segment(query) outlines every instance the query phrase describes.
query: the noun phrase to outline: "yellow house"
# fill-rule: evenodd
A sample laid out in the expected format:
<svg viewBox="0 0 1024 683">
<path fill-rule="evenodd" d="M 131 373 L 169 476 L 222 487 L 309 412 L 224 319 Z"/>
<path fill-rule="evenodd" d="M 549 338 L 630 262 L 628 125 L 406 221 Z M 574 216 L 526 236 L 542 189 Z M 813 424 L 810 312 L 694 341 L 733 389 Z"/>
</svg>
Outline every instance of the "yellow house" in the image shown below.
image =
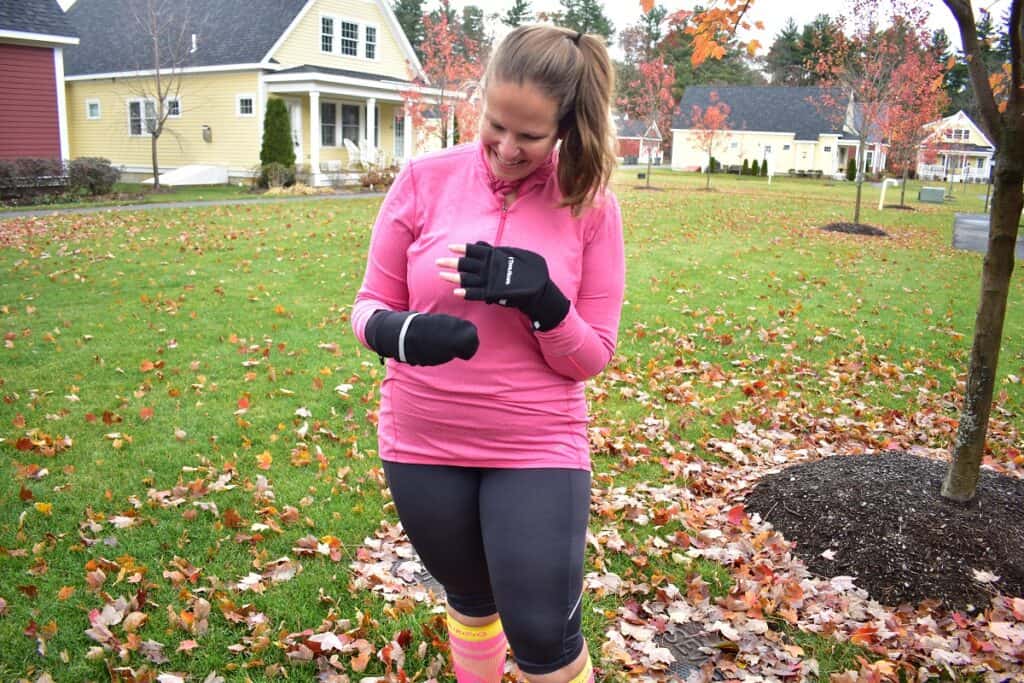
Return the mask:
<svg viewBox="0 0 1024 683">
<path fill-rule="evenodd" d="M 830 97 L 819 87 L 746 86 L 690 86 L 685 91 L 673 121 L 672 168 L 678 170 L 704 170 L 709 161 L 707 152 L 698 145 L 693 120 L 694 106 L 702 110 L 716 102 L 729 106 L 727 128 L 711 155 L 724 167 L 740 168 L 745 160 L 763 165 L 766 161 L 771 174 L 813 175 L 843 177 L 848 159 L 855 158 L 860 144 L 855 132 L 855 106 L 848 98 Z M 864 167 L 867 172 L 880 172 L 885 166 L 885 146 L 869 135 L 865 148 Z"/>
<path fill-rule="evenodd" d="M 917 161 L 917 175 L 921 179 L 962 182 L 987 182 L 991 171 L 995 150 L 994 145 L 975 123 L 962 110 L 950 116 L 925 125 L 931 132 L 921 145 Z"/>
<path fill-rule="evenodd" d="M 278 97 L 287 103 L 297 164 L 307 169 L 314 184 L 326 184 L 356 162 L 399 163 L 413 156 L 415 134 L 410 117 L 404 114 L 402 93 L 414 89 L 410 76 L 423 71 L 387 0 L 211 0 L 164 3 L 154 17 L 135 16 L 141 4 L 120 0 L 77 0 L 65 15 L 80 37 L 80 45 L 67 50 L 65 71 L 71 157 L 99 156 L 108 158 L 129 176 L 152 175 L 150 130 L 162 100 L 168 117 L 158 143 L 159 172 L 203 166 L 219 181 L 251 177 L 257 171 L 267 98 Z M 159 47 L 161 69 L 154 69 L 154 51 Z M 435 91 L 420 89 L 428 98 Z"/>
</svg>

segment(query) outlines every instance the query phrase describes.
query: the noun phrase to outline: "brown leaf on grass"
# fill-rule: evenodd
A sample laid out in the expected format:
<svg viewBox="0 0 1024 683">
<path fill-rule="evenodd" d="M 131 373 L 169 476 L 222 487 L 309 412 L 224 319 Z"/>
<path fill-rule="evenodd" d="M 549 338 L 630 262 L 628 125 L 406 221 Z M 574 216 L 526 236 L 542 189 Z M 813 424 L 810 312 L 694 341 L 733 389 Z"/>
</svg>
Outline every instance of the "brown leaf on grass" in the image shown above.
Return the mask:
<svg viewBox="0 0 1024 683">
<path fill-rule="evenodd" d="M 146 421 L 150 420 L 154 415 L 154 407 L 144 407 L 140 409 L 139 415 L 141 420 Z"/>
<path fill-rule="evenodd" d="M 246 525 L 245 521 L 234 508 L 227 508 L 224 512 L 222 517 L 224 525 L 229 528 L 236 529 L 242 528 Z"/>
<path fill-rule="evenodd" d="M 57 599 L 61 601 L 65 601 L 72 597 L 76 591 L 75 587 L 67 586 L 63 586 L 58 592 Z"/>
<path fill-rule="evenodd" d="M 24 485 L 21 485 L 19 495 L 20 500 L 25 502 L 30 501 L 34 499 L 34 495 L 31 490 L 27 489 Z"/>
</svg>

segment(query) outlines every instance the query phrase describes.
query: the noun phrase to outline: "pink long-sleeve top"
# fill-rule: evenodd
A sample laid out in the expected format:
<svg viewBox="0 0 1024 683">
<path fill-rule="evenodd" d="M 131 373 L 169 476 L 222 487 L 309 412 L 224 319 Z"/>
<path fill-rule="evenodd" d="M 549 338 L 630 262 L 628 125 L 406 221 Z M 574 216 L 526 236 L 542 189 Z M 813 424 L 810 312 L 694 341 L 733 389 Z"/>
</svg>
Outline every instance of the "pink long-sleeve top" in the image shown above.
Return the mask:
<svg viewBox="0 0 1024 683">
<path fill-rule="evenodd" d="M 590 468 L 584 380 L 601 372 L 614 353 L 624 290 L 624 255 L 621 216 L 617 202 L 609 191 L 579 217 L 558 206 L 561 197 L 555 172 L 556 154 L 516 186 L 516 198 L 505 208 L 504 196 L 510 185 L 495 179 L 479 141 L 420 157 L 406 164 L 386 196 L 374 226 L 364 279 L 350 316 L 355 334 L 365 346 L 365 327 L 372 314 L 379 309 L 449 314 L 475 323 L 481 345 L 471 360 L 456 359 L 440 366 L 412 366 L 389 359 L 382 384 L 378 428 L 380 458 L 402 463 L 504 468 Z M 452 293 L 455 286 L 440 279 L 436 259 L 454 256 L 448 245 L 480 241 L 531 250 L 545 257 L 551 278 L 572 303 L 566 319 L 551 331 L 534 332 L 527 317 L 517 309 L 464 300 Z"/>
</svg>

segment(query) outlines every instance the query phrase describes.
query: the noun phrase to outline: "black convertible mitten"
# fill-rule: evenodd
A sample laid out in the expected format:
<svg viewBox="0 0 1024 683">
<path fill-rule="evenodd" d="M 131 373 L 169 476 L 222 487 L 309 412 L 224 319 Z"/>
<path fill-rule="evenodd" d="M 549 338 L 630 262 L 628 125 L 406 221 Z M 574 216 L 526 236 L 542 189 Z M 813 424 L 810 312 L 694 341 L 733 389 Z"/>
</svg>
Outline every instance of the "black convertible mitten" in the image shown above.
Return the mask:
<svg viewBox="0 0 1024 683">
<path fill-rule="evenodd" d="M 476 325 L 468 321 L 444 314 L 422 314 L 414 312 L 398 312 L 378 310 L 371 317 L 366 326 L 365 337 L 370 347 L 383 357 L 390 357 L 409 364 L 431 366 L 447 363 L 457 357 L 466 360 L 472 358 L 479 345 Z"/>
<path fill-rule="evenodd" d="M 539 331 L 551 330 L 564 320 L 569 311 L 570 302 L 550 278 L 545 259 L 535 252 L 512 247 L 494 247 L 484 242 L 467 245 L 466 256 L 459 259 L 458 266 L 462 287 L 466 290 L 466 300 L 477 300 L 518 308 L 530 318 L 534 328 Z"/>
</svg>

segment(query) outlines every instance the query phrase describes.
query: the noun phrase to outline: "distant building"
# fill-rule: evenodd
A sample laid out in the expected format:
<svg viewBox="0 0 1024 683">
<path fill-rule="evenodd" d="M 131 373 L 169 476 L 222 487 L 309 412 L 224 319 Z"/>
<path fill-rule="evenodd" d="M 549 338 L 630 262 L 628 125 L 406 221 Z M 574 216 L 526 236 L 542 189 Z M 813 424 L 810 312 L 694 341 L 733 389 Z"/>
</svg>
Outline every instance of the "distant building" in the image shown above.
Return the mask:
<svg viewBox="0 0 1024 683">
<path fill-rule="evenodd" d="M 916 171 L 919 179 L 964 182 L 987 182 L 991 172 L 995 151 L 994 145 L 974 122 L 962 110 L 950 116 L 925 125 L 933 131 L 922 143 L 918 156 Z"/>
<path fill-rule="evenodd" d="M 649 123 L 636 119 L 628 119 L 617 116 L 616 123 L 618 146 L 618 157 L 621 163 L 645 165 L 649 162 L 656 165 L 663 164 L 663 136 L 655 121 Z"/>
<path fill-rule="evenodd" d="M 672 169 L 697 170 L 705 168 L 709 161 L 707 153 L 697 146 L 691 119 L 694 105 L 703 110 L 713 103 L 712 93 L 730 108 L 727 123 L 729 128 L 721 147 L 712 154 L 722 166 L 741 166 L 744 160 L 766 163 L 773 174 L 840 176 L 845 173 L 848 159 L 855 158 L 860 144 L 855 131 L 858 112 L 851 98 L 839 98 L 831 113 L 823 104 L 828 91 L 819 87 L 749 86 L 690 86 L 685 91 L 673 122 Z M 885 166 L 885 148 L 876 133 L 869 133 L 863 165 L 868 172 L 880 172 Z"/>
</svg>

